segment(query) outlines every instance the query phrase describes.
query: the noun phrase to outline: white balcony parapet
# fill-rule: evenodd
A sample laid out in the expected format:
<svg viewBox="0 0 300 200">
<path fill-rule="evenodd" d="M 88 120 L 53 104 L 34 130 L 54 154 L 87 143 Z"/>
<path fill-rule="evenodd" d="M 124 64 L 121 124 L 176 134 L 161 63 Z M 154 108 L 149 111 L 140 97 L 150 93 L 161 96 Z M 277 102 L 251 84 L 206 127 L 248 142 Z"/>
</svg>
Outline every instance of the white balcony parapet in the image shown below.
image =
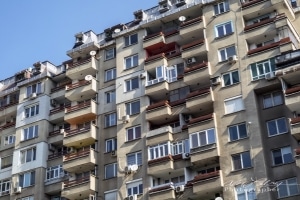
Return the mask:
<svg viewBox="0 0 300 200">
<path fill-rule="evenodd" d="M 83 44 L 75 48 L 68 51 L 67 52 L 68 55 L 75 52 L 79 51 L 91 46 L 96 45 L 94 46 L 99 46 L 99 44 L 95 41 L 90 42 L 85 44 Z"/>
<path fill-rule="evenodd" d="M 151 190 L 163 187 L 169 186 L 174 189 L 174 185 L 173 182 L 168 182 L 170 183 L 167 183 L 159 185 L 154 186 L 149 188 L 149 190 Z"/>
<path fill-rule="evenodd" d="M 0 97 L 4 96 L 18 90 L 18 88 L 16 85 L 15 87 L 5 90 L 1 91 L 0 93 Z"/>
<path fill-rule="evenodd" d="M 162 134 L 167 132 L 172 133 L 176 130 L 176 127 L 174 131 L 173 128 L 169 126 L 165 126 L 163 127 L 149 131 L 146 135 L 147 139 L 149 137 L 151 137 Z"/>
</svg>

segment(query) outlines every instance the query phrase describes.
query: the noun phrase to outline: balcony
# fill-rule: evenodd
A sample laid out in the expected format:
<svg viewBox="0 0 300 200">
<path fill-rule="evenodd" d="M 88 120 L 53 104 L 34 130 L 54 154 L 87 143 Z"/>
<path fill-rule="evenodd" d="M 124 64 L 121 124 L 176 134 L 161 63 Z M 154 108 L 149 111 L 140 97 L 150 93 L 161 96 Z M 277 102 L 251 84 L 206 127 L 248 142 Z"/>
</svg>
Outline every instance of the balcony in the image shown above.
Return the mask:
<svg viewBox="0 0 300 200">
<path fill-rule="evenodd" d="M 97 92 L 97 80 L 93 78 L 91 81 L 85 81 L 87 80 L 80 81 L 76 83 L 72 84 L 66 86 L 66 90 L 65 97 L 71 101 L 77 101 L 81 99 L 83 95 L 86 98 L 90 98 L 94 97 Z"/>
<path fill-rule="evenodd" d="M 64 120 L 68 122 L 70 124 L 77 124 L 81 122 L 90 121 L 91 121 L 96 118 L 97 112 L 97 104 L 95 101 L 91 100 L 91 101 L 86 102 L 78 104 L 79 105 L 69 107 L 65 109 L 65 115 Z"/>
<path fill-rule="evenodd" d="M 171 113 L 171 108 L 168 101 L 164 100 L 154 104 L 149 105 L 146 110 L 147 110 L 146 115 L 146 120 L 147 120 L 155 122 L 160 122 L 162 119 L 164 122 L 165 118 L 169 118 L 171 116 L 172 112 Z"/>
<path fill-rule="evenodd" d="M 185 68 L 184 72 L 184 76 L 183 79 L 186 84 L 191 85 L 195 85 L 199 83 L 199 85 L 205 85 L 209 84 L 211 71 L 210 68 L 210 63 L 208 62 L 202 62 L 204 63 L 199 63 L 186 68 Z"/>
<path fill-rule="evenodd" d="M 62 122 L 64 119 L 65 112 L 64 112 L 66 108 L 70 107 L 70 104 L 68 104 L 68 105 L 56 107 L 56 108 L 50 110 L 49 117 L 49 121 L 55 124 L 59 122 Z"/>
<path fill-rule="evenodd" d="M 15 124 L 17 123 L 14 122 L 9 122 L 4 125 L 0 126 L 0 129 L 1 131 L 12 128 L 15 128 Z"/>
<path fill-rule="evenodd" d="M 199 39 L 201 40 L 197 40 L 182 46 L 181 48 L 182 54 L 182 58 L 185 59 L 201 55 L 202 54 L 207 53 L 208 51 L 206 44 L 206 40 L 204 39 Z"/>
<path fill-rule="evenodd" d="M 51 154 L 48 155 L 48 161 L 60 158 L 64 158 L 62 157 L 68 153 L 65 151 L 61 151 L 59 152 L 55 152 Z"/>
<path fill-rule="evenodd" d="M 66 74 L 66 76 L 73 80 L 78 80 L 85 79 L 83 78 L 87 75 L 94 75 L 98 71 L 97 66 L 97 59 L 93 57 L 90 58 L 79 62 L 68 64 Z"/>
<path fill-rule="evenodd" d="M 298 149 L 295 149 L 295 154 L 296 166 L 299 167 L 300 167 L 300 148 L 296 148 Z"/>
<path fill-rule="evenodd" d="M 99 49 L 100 47 L 100 45 L 95 41 L 91 41 L 93 42 L 86 43 L 79 46 L 68 51 L 67 50 L 67 55 L 71 57 L 80 57 L 78 56 L 89 54 L 90 51 L 95 51 Z"/>
<path fill-rule="evenodd" d="M 148 81 L 147 80 L 147 85 L 145 89 L 145 93 L 147 96 L 151 96 L 153 99 L 157 99 L 157 98 L 161 97 L 161 94 L 164 94 L 169 92 L 169 83 L 164 79 L 166 78 L 158 78 L 160 79 L 156 79 Z"/>
<path fill-rule="evenodd" d="M 49 132 L 48 137 L 48 143 L 59 143 L 63 141 L 64 136 L 62 131 L 60 130 L 57 130 Z"/>
<path fill-rule="evenodd" d="M 173 141 L 173 131 L 172 127 L 168 126 L 165 126 L 163 127 L 149 131 L 146 135 L 147 140 L 146 143 L 147 146 L 151 146 L 157 144 L 168 141 Z"/>
<path fill-rule="evenodd" d="M 242 8 L 243 10 L 254 6 L 258 4 L 262 4 L 259 6 L 263 6 L 261 5 L 266 1 L 258 0 L 245 0 L 243 4 L 242 2 Z"/>
<path fill-rule="evenodd" d="M 145 49 L 152 46 L 158 45 L 165 44 L 165 40 L 164 33 L 162 32 L 157 32 L 159 33 L 155 33 L 150 35 L 145 36 L 143 40 L 143 48 Z"/>
<path fill-rule="evenodd" d="M 214 96 L 213 92 L 211 88 L 205 88 L 207 89 L 202 89 L 189 93 L 186 98 L 186 108 L 190 110 L 198 110 L 202 108 L 206 108 L 212 106 L 212 104 L 214 100 Z"/>
<path fill-rule="evenodd" d="M 85 146 L 89 145 L 94 144 L 97 138 L 97 128 L 95 125 L 91 124 L 90 126 L 87 126 L 83 128 L 78 129 L 68 130 L 64 132 L 64 136 L 63 145 L 69 147 L 73 146 L 79 148 L 77 147 Z"/>
<path fill-rule="evenodd" d="M 291 134 L 295 139 L 299 141 L 300 139 L 300 117 L 298 117 L 290 119 L 290 122 Z"/>
<path fill-rule="evenodd" d="M 19 102 L 17 101 L 12 101 L 14 102 L 10 102 L 9 104 L 4 105 L 0 107 L 0 119 L 4 118 L 8 116 L 13 116 L 15 117 L 17 113 L 17 106 Z"/>
<path fill-rule="evenodd" d="M 145 70 L 147 71 L 151 70 L 155 70 L 157 68 L 155 67 L 162 66 L 167 66 L 167 58 L 164 53 L 160 53 L 162 54 L 156 54 L 158 55 L 151 56 L 145 59 Z"/>
<path fill-rule="evenodd" d="M 176 198 L 175 192 L 173 184 L 169 183 L 167 183 L 165 184 L 159 185 L 151 188 L 149 191 L 149 196 L 151 200 L 155 200 L 166 199 L 170 200 L 174 199 L 175 200 Z"/>
<path fill-rule="evenodd" d="M 70 83 L 72 82 L 68 82 L 65 84 L 63 84 L 54 88 L 52 88 L 50 94 L 51 92 L 51 99 L 55 99 L 60 97 L 64 97 L 65 93 L 65 91 L 66 85 L 72 84 Z"/>
<path fill-rule="evenodd" d="M 160 175 L 158 174 L 168 173 L 174 169 L 174 162 L 172 156 L 173 155 L 166 155 L 168 156 L 157 158 L 158 159 L 149 160 L 148 163 L 148 174 L 151 175 L 155 175 L 153 174 Z"/>
<path fill-rule="evenodd" d="M 69 199 L 89 199 L 89 195 L 94 195 L 96 191 L 97 185 L 97 177 L 96 177 L 92 175 L 81 178 L 77 178 L 73 180 L 65 181 L 64 180 L 63 189 L 61 195 L 61 196 L 66 198 Z"/>
<path fill-rule="evenodd" d="M 254 29 L 260 28 L 270 24 L 270 23 L 274 23 L 275 27 L 273 28 L 278 28 L 283 26 L 287 24 L 287 18 L 285 14 L 283 13 L 281 13 L 272 18 L 261 21 L 257 23 L 252 24 L 244 27 L 244 32 L 250 31 Z M 267 29 L 264 31 L 263 31 L 264 33 Z M 270 27 L 265 27 L 268 28 Z"/>
<path fill-rule="evenodd" d="M 217 171 L 215 171 L 210 173 L 202 174 L 200 174 L 194 177 L 194 179 L 190 181 L 188 181 L 187 186 L 192 186 L 193 188 L 193 193 L 195 194 L 199 197 L 205 197 L 209 196 L 213 197 L 216 193 L 220 193 L 223 189 L 223 182 L 221 174 L 222 174 L 221 170 Z M 208 196 L 203 196 L 203 195 L 207 195 Z"/>
<path fill-rule="evenodd" d="M 206 127 L 204 129 L 208 128 L 215 127 L 215 118 L 214 113 L 210 113 L 212 114 L 203 115 L 190 119 L 186 126 L 188 127 L 188 131 L 189 133 L 193 133 L 198 131 L 204 128 L 201 127 L 204 126 Z"/>
<path fill-rule="evenodd" d="M 191 163 L 195 164 L 196 165 L 201 165 L 201 166 L 205 165 L 214 164 L 218 159 L 219 155 L 216 143 L 212 143 L 214 144 L 210 144 L 202 146 L 201 146 L 191 149 L 190 155 L 191 157 Z"/>
<path fill-rule="evenodd" d="M 84 171 L 93 170 L 95 166 L 97 163 L 97 155 L 98 153 L 93 149 L 87 149 L 81 150 L 81 149 L 76 152 L 66 154 L 63 158 L 63 169 L 69 172 L 79 173 Z"/>
<path fill-rule="evenodd" d="M 296 84 L 296 86 L 289 88 L 285 90 L 285 103 L 288 109 L 293 112 L 294 111 L 300 112 L 300 106 L 299 108 L 300 102 L 300 87 L 299 85 L 297 86 Z"/>
<path fill-rule="evenodd" d="M 44 189 L 44 193 L 49 195 L 54 194 L 60 193 L 62 188 L 63 182 L 66 177 L 63 176 L 54 180 L 46 181 L 45 184 Z"/>
<path fill-rule="evenodd" d="M 206 26 L 205 22 L 204 17 L 200 16 L 200 17 L 195 18 L 191 20 L 184 22 L 180 25 L 180 30 L 179 34 L 184 38 L 186 38 L 193 32 L 201 30 L 205 28 Z"/>
</svg>

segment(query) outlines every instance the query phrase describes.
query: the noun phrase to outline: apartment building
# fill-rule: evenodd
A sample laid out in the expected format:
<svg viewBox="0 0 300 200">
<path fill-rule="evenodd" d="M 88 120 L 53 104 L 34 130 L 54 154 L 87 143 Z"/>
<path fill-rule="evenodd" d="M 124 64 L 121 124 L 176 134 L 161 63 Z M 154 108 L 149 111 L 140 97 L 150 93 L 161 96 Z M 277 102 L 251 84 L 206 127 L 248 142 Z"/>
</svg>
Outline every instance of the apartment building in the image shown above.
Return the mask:
<svg viewBox="0 0 300 200">
<path fill-rule="evenodd" d="M 300 0 L 217 0 L 159 0 L 153 8 L 135 11 L 133 21 L 123 24 L 112 25 L 101 33 L 90 31 L 75 34 L 75 42 L 66 53 L 71 58 L 57 67 L 48 61 L 35 63 L 30 67 L 0 82 L 0 165 L 0 200 L 16 200 L 139 200 L 181 199 L 186 200 L 272 200 L 276 199 L 295 200 L 300 199 L 300 100 L 300 47 Z"/>
</svg>

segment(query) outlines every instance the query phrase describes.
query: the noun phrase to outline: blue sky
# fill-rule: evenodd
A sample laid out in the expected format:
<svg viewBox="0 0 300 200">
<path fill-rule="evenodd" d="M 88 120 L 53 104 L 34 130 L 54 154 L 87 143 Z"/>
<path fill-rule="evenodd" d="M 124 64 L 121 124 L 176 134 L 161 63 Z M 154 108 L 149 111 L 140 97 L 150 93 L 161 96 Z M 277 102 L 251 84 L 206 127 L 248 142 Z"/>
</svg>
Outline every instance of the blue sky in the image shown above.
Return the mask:
<svg viewBox="0 0 300 200">
<path fill-rule="evenodd" d="M 1 29 L 0 34 L 1 41 L 0 62 L 0 81 L 13 75 L 20 70 L 30 67 L 34 62 L 47 60 L 58 66 L 64 61 L 69 59 L 65 52 L 72 48 L 75 41 L 74 34 L 83 31 L 93 30 L 97 34 L 101 32 L 105 29 L 117 24 L 132 21 L 134 17 L 133 12 L 140 9 L 147 9 L 157 5 L 158 0 L 107 0 L 86 0 L 82 1 L 76 0 L 9 0 L 1 2 L 0 9 L 0 25 Z"/>
</svg>

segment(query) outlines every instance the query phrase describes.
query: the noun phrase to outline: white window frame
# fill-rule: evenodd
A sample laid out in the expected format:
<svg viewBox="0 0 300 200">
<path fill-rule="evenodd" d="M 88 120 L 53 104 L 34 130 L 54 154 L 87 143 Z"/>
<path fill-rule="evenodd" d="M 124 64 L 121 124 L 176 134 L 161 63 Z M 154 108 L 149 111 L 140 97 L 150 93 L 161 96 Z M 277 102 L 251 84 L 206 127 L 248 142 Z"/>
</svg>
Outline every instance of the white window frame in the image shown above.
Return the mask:
<svg viewBox="0 0 300 200">
<path fill-rule="evenodd" d="M 138 54 L 135 54 L 124 58 L 124 69 L 129 69 L 135 67 L 139 65 L 139 58 Z M 128 65 L 127 66 L 127 61 L 131 63 Z M 135 63 L 135 58 L 137 61 L 137 63 Z"/>
<path fill-rule="evenodd" d="M 167 143 L 164 143 L 148 147 L 148 158 L 149 160 L 153 160 L 158 158 L 167 156 L 167 155 L 171 154 L 171 146 L 170 142 L 165 142 Z"/>
<path fill-rule="evenodd" d="M 108 191 L 105 191 L 104 194 L 104 200 L 116 200 L 117 198 L 117 194 L 118 190 L 112 190 Z"/>
<path fill-rule="evenodd" d="M 11 186 L 11 181 L 8 179 L 4 179 L 6 180 L 1 180 L 0 183 L 0 196 L 4 195 L 3 194 L 3 193 L 5 194 L 9 194 Z"/>
<path fill-rule="evenodd" d="M 34 93 L 38 94 L 42 93 L 42 83 L 40 82 L 33 84 L 29 86 L 27 86 L 26 91 L 26 96 L 27 98 L 30 97 L 31 94 Z"/>
<path fill-rule="evenodd" d="M 109 60 L 115 58 L 115 48 L 116 47 L 105 50 L 105 60 Z"/>
<path fill-rule="evenodd" d="M 239 123 L 241 124 L 232 125 L 228 127 L 228 133 L 229 141 L 235 141 L 243 139 L 248 137 L 248 136 L 247 124 L 245 123 Z M 231 131 L 232 128 L 236 129 L 237 137 L 237 139 L 233 139 L 231 136 L 233 133 Z M 240 127 L 243 126 L 244 126 L 244 130 Z M 242 135 L 242 131 L 245 131 L 244 135 L 243 133 Z"/>
<path fill-rule="evenodd" d="M 219 15 L 228 11 L 229 11 L 229 5 L 228 1 L 224 1 L 219 3 L 218 3 L 214 5 L 214 15 Z M 221 10 L 221 6 L 223 6 L 224 11 Z M 217 13 L 215 8 L 217 7 L 217 11 L 218 11 Z"/>
<path fill-rule="evenodd" d="M 29 118 L 35 116 L 39 114 L 39 108 L 40 110 L 39 105 L 40 104 L 36 104 L 34 105 L 28 106 L 24 108 L 24 116 L 25 118 Z"/>
<path fill-rule="evenodd" d="M 21 200 L 34 200 L 34 197 L 32 196 L 29 196 L 21 198 Z"/>
<path fill-rule="evenodd" d="M 112 178 L 117 177 L 117 170 L 118 168 L 117 163 L 113 163 L 105 165 L 105 171 L 104 169 L 105 173 L 105 179 L 109 179 Z M 107 175 L 107 170 L 113 170 L 113 176 L 109 177 Z M 110 169 L 111 168 L 113 169 Z"/>
<path fill-rule="evenodd" d="M 257 199 L 256 194 L 255 184 L 253 183 L 247 183 L 249 184 L 244 184 L 235 186 L 236 200 L 244 199 L 247 200 L 255 200 Z M 239 195 L 242 195 L 241 199 L 240 197 L 239 199 Z"/>
<path fill-rule="evenodd" d="M 178 155 L 184 153 L 185 150 L 184 141 L 179 141 L 172 144 L 172 155 Z"/>
<path fill-rule="evenodd" d="M 133 45 L 138 43 L 138 35 L 137 33 L 133 33 L 135 34 L 128 35 L 124 37 L 124 41 L 125 47 Z M 134 41 L 135 40 L 137 41 Z"/>
<path fill-rule="evenodd" d="M 105 70 L 105 82 L 112 81 L 110 80 L 115 80 L 116 76 L 116 68 L 113 68 Z"/>
<path fill-rule="evenodd" d="M 111 138 L 106 140 L 105 141 L 105 152 L 108 153 L 116 150 L 117 148 L 117 138 Z"/>
<path fill-rule="evenodd" d="M 297 195 L 300 193 L 299 190 L 298 182 L 296 177 L 291 178 L 278 181 L 277 182 L 277 189 L 278 197 L 281 198 Z M 291 194 L 291 188 L 289 187 L 296 187 L 297 191 L 297 193 L 293 194 Z M 285 189 L 288 194 L 284 196 L 281 195 L 280 192 L 282 189 Z M 290 182 L 293 181 L 293 183 Z"/>
<path fill-rule="evenodd" d="M 234 33 L 234 29 L 232 21 L 228 21 L 217 25 L 215 25 L 214 29 L 215 27 L 215 37 L 218 38 L 224 37 L 233 33 Z M 227 31 L 226 27 L 229 23 L 230 24 L 231 32 L 226 33 L 228 32 Z M 225 34 L 220 36 L 219 29 L 219 28 L 223 28 L 222 29 L 224 33 Z"/>
<path fill-rule="evenodd" d="M 126 186 L 127 196 L 133 195 L 136 194 L 138 195 L 143 194 L 143 184 L 142 179 L 136 179 L 138 180 L 129 181 L 131 182 L 126 182 Z"/>
<path fill-rule="evenodd" d="M 29 187 L 33 185 L 35 185 L 35 171 L 29 171 L 31 172 L 27 172 L 23 174 L 20 174 L 19 177 L 19 183 L 22 188 Z M 22 179 L 21 177 L 23 177 L 23 181 Z M 29 178 L 29 180 L 25 180 L 27 179 Z"/>
<path fill-rule="evenodd" d="M 37 149 L 36 147 L 33 147 L 20 151 L 21 158 L 20 156 L 21 164 L 23 164 L 35 161 L 37 157 Z"/>
<path fill-rule="evenodd" d="M 23 129 L 21 140 L 22 141 L 24 141 L 32 139 L 38 137 L 38 134 L 39 126 L 37 125 L 33 126 L 31 126 Z"/>
<path fill-rule="evenodd" d="M 236 50 L 235 45 L 230 45 L 232 46 L 229 46 L 222 48 L 218 50 L 219 62 L 223 62 L 228 60 L 228 58 L 234 55 L 236 55 Z M 232 48 L 234 49 L 234 52 L 231 56 L 230 52 L 227 52 Z M 222 54 L 223 51 L 224 53 L 224 56 L 226 57 L 222 58 L 222 56 L 223 52 Z"/>
<path fill-rule="evenodd" d="M 46 171 L 46 181 L 48 181 L 56 179 L 63 177 L 66 173 L 63 169 L 62 165 L 55 165 L 57 166 L 48 167 Z"/>
<path fill-rule="evenodd" d="M 141 126 L 139 125 L 137 126 L 131 127 L 126 129 L 126 141 L 130 141 L 135 140 L 141 138 Z M 129 135 L 132 130 L 132 135 L 133 135 L 132 139 L 129 140 Z M 138 138 L 137 131 L 136 129 L 139 129 L 140 135 Z"/>
<path fill-rule="evenodd" d="M 0 169 L 3 169 L 11 167 L 13 163 L 13 155 L 4 155 L 6 156 L 2 156 L 1 159 L 1 164 Z M 10 159 L 8 160 L 12 162 L 10 164 L 6 166 L 2 166 L 4 162 L 3 159 Z"/>
<path fill-rule="evenodd" d="M 107 104 L 110 103 L 114 103 L 116 100 L 116 91 L 114 90 L 109 91 L 105 92 L 105 98 L 107 99 L 105 99 Z"/>
<path fill-rule="evenodd" d="M 282 105 L 284 103 L 283 100 L 283 95 L 281 91 L 277 91 L 263 95 L 263 105 L 264 109 L 274 107 L 280 105 Z M 276 102 L 275 100 L 279 97 L 280 97 L 280 102 Z M 269 101 L 269 103 L 266 102 Z M 271 105 L 268 105 L 269 104 Z"/>
<path fill-rule="evenodd" d="M 140 85 L 139 80 L 139 78 L 137 77 L 133 77 L 133 78 L 126 80 L 125 81 L 125 89 L 124 87 L 125 91 L 126 92 L 131 91 L 137 89 L 139 89 L 140 86 L 138 85 Z M 132 81 L 137 81 L 138 84 L 137 87 L 134 88 L 132 84 Z M 129 87 L 126 86 L 129 84 Z"/>
<path fill-rule="evenodd" d="M 107 127 L 105 128 L 117 125 L 117 117 L 116 113 L 109 113 L 111 114 L 107 114 L 104 116 L 105 120 L 104 119 L 105 123 L 105 127 Z"/>
<path fill-rule="evenodd" d="M 192 149 L 216 143 L 216 137 L 215 128 L 210 128 L 212 129 L 201 130 L 201 131 L 190 134 L 189 138 L 190 140 L 190 148 Z M 202 141 L 201 137 L 204 133 L 205 137 L 205 139 L 206 140 Z M 197 142 L 197 146 L 193 146 L 193 142 Z M 213 135 L 213 136 L 211 135 L 212 133 Z M 211 140 L 212 139 L 214 140 Z"/>
<path fill-rule="evenodd" d="M 270 137 L 283 134 L 287 133 L 289 131 L 288 129 L 287 122 L 285 117 L 280 117 L 282 118 L 278 118 L 271 120 L 267 121 L 266 123 L 268 132 L 268 136 Z M 275 122 L 276 128 L 276 134 L 271 135 L 270 132 L 269 123 L 273 123 L 271 122 Z M 282 132 L 279 132 L 279 127 L 278 122 L 280 121 L 283 120 L 284 122 L 285 128 L 286 130 Z"/>
<path fill-rule="evenodd" d="M 237 70 L 233 70 L 235 71 L 231 71 L 227 73 L 222 74 L 222 83 L 223 87 L 225 87 L 240 83 L 240 78 L 239 71 Z M 237 73 L 238 75 L 238 79 L 235 83 L 234 81 L 236 80 L 233 80 L 233 73 Z M 227 76 L 225 75 L 229 75 L 229 84 L 226 85 L 224 76 Z"/>
<path fill-rule="evenodd" d="M 234 171 L 239 170 L 247 169 L 252 167 L 252 160 L 250 151 L 244 151 L 246 152 L 242 152 L 237 154 L 232 155 L 232 163 L 233 169 Z M 239 157 L 239 161 L 240 161 L 241 168 L 237 168 L 237 170 L 234 165 L 234 157 L 238 157 L 237 156 Z M 245 162 L 244 159 L 248 158 L 246 157 L 249 156 L 250 160 L 250 166 L 244 166 Z M 246 156 L 245 158 L 245 154 L 249 154 Z"/>
<path fill-rule="evenodd" d="M 237 96 L 230 98 L 224 100 L 224 102 L 225 114 L 229 114 L 237 112 L 244 110 L 245 110 L 245 108 L 242 96 L 240 95 L 238 96 Z M 231 107 L 229 107 L 233 102 L 234 104 L 234 108 L 228 109 Z M 239 104 L 237 107 L 236 103 L 240 103 Z"/>
<path fill-rule="evenodd" d="M 140 100 L 138 100 L 136 101 L 130 102 L 125 104 L 126 111 L 126 115 L 132 115 L 139 114 L 140 112 Z M 138 110 L 136 110 L 135 106 L 139 107 L 138 108 Z"/>
<path fill-rule="evenodd" d="M 128 165 L 133 165 L 135 164 L 139 166 L 142 165 L 143 160 L 142 157 L 142 152 L 140 151 L 138 152 L 136 152 L 128 154 L 126 156 L 127 165 L 130 166 Z M 134 157 L 134 161 L 132 162 L 129 161 L 129 157 Z"/>
<path fill-rule="evenodd" d="M 16 143 L 15 142 L 15 135 L 7 135 L 6 137 L 5 135 L 4 144 L 4 145 L 8 145 Z"/>
<path fill-rule="evenodd" d="M 273 164 L 274 166 L 279 165 L 287 164 L 292 162 L 294 161 L 293 157 L 293 153 L 291 147 L 289 146 L 285 147 L 284 147 L 277 149 L 272 150 L 272 158 Z M 276 165 L 274 155 L 275 151 L 280 151 L 281 156 L 280 154 L 280 156 L 282 161 L 282 163 L 277 163 Z M 284 156 L 288 155 L 288 153 L 290 158 L 291 156 L 291 160 L 286 160 L 288 159 Z"/>
<path fill-rule="evenodd" d="M 250 67 L 252 81 L 258 80 L 260 79 L 264 79 L 267 74 L 274 73 L 275 68 L 273 64 L 272 66 L 272 62 L 276 62 L 272 60 L 274 60 L 274 58 L 269 58 L 271 59 L 261 61 L 254 63 L 251 64 Z M 255 77 L 253 72 L 255 69 L 256 76 Z"/>
</svg>

